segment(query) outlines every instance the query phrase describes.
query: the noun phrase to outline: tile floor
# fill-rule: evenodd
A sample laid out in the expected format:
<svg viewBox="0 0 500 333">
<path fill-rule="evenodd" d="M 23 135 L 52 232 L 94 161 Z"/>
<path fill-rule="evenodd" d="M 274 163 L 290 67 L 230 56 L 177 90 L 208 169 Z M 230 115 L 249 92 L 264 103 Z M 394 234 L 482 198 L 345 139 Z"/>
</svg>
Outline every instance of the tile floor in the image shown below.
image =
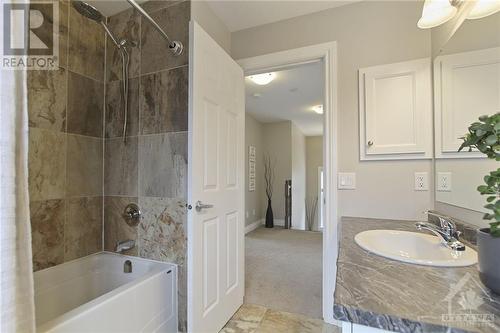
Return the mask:
<svg viewBox="0 0 500 333">
<path fill-rule="evenodd" d="M 243 304 L 242 306 L 219 333 L 340 333 L 341 329 L 335 326 L 325 323 L 319 319 L 315 319 L 302 315 L 272 310 L 259 305 Z"/>
</svg>

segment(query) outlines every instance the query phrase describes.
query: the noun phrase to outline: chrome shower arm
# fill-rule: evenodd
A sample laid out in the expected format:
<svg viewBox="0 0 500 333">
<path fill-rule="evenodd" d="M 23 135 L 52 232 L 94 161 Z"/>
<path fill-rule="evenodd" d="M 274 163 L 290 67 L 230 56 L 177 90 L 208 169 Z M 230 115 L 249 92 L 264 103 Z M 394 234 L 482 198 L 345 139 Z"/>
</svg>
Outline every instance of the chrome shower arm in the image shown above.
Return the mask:
<svg viewBox="0 0 500 333">
<path fill-rule="evenodd" d="M 169 48 L 175 56 L 177 56 L 181 54 L 183 50 L 183 46 L 181 42 L 177 41 L 172 41 L 164 31 L 145 10 L 136 3 L 135 0 L 127 0 L 127 2 L 143 16 L 147 19 L 160 34 L 167 40 L 169 44 Z"/>
<path fill-rule="evenodd" d="M 115 45 L 116 47 L 120 49 L 121 47 L 116 38 L 104 22 L 100 21 L 102 22 L 100 22 L 103 27 Z"/>
</svg>

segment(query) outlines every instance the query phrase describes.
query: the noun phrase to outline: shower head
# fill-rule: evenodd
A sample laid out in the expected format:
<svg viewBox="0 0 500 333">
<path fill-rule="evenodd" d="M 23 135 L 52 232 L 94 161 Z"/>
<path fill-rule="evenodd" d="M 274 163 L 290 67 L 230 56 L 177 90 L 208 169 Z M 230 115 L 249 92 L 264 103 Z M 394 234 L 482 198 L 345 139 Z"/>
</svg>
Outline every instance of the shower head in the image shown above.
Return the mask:
<svg viewBox="0 0 500 333">
<path fill-rule="evenodd" d="M 85 2 L 81 1 L 72 1 L 72 4 L 75 9 L 82 15 L 97 22 L 102 23 L 104 22 L 104 17 L 96 8 L 89 4 Z"/>
</svg>

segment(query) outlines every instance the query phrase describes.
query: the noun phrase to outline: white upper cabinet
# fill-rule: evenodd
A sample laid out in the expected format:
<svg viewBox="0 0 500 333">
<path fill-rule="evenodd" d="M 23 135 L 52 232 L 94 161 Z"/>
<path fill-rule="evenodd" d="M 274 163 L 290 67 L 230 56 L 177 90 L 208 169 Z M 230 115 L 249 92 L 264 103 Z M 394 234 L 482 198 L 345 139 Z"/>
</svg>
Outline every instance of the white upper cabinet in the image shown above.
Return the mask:
<svg viewBox="0 0 500 333">
<path fill-rule="evenodd" d="M 469 52 L 446 55 L 437 57 L 434 64 L 435 128 L 435 144 L 436 158 L 457 158 L 486 157 L 479 152 L 457 151 L 462 142 L 461 138 L 467 133 L 468 126 L 477 120 L 482 115 L 491 115 L 500 111 L 500 48 L 493 48 Z"/>
<path fill-rule="evenodd" d="M 421 159 L 432 158 L 432 127 L 431 62 L 429 58 L 365 68 L 359 70 L 359 99 L 360 121 L 360 160 L 366 160 Z"/>
</svg>

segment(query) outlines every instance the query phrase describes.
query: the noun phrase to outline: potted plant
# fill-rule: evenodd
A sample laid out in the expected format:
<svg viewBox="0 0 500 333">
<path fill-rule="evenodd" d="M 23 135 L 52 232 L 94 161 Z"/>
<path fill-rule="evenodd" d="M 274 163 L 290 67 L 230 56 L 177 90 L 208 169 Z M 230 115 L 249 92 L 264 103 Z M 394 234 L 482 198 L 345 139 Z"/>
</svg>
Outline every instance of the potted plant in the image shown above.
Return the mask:
<svg viewBox="0 0 500 333">
<path fill-rule="evenodd" d="M 487 204 L 484 206 L 489 212 L 484 215 L 484 219 L 490 221 L 490 228 L 479 229 L 477 233 L 477 240 L 479 260 L 479 269 L 481 281 L 489 288 L 496 293 L 500 295 L 500 167 L 484 176 L 484 180 L 485 184 L 478 186 L 477 190 L 486 197 Z M 488 156 L 488 158 L 500 161 L 500 112 L 490 116 L 480 116 L 479 122 L 475 122 L 469 126 L 467 134 L 462 138 L 464 141 L 458 150 L 460 151 L 468 146 L 470 152 L 473 147 Z"/>
<path fill-rule="evenodd" d="M 274 166 L 269 155 L 264 155 L 264 177 L 266 185 L 266 194 L 268 202 L 267 203 L 267 207 L 265 221 L 265 228 L 274 228 L 274 219 L 272 207 L 272 202 L 273 188 L 275 172 L 274 171 Z"/>
</svg>

